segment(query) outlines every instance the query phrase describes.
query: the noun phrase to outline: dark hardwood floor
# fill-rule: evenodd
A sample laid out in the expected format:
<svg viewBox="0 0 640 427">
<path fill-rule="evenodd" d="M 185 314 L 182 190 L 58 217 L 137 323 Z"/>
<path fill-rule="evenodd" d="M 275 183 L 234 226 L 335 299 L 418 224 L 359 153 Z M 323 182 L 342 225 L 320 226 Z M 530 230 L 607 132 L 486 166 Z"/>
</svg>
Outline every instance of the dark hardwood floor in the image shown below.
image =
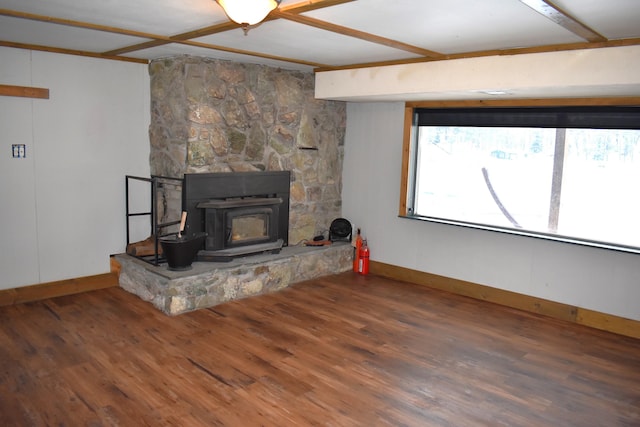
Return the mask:
<svg viewBox="0 0 640 427">
<path fill-rule="evenodd" d="M 116 287 L 0 309 L 0 426 L 17 426 L 453 426 L 640 426 L 640 341 L 414 285 L 371 276 L 364 277 L 346 273 L 295 285 L 278 293 L 241 300 L 170 318 L 136 297 Z"/>
</svg>

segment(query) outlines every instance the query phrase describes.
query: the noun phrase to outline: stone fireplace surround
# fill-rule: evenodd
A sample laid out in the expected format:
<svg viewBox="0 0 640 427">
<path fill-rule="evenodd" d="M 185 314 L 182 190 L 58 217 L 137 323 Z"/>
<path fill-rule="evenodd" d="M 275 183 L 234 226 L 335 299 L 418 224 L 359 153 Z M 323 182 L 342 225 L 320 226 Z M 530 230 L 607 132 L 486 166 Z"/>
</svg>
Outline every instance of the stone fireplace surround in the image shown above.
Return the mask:
<svg viewBox="0 0 640 427">
<path fill-rule="evenodd" d="M 182 178 L 184 174 L 197 173 L 283 171 L 291 171 L 289 225 L 289 244 L 292 245 L 328 230 L 332 220 L 341 216 L 342 166 L 346 125 L 346 103 L 315 99 L 315 82 L 313 74 L 264 66 L 188 56 L 179 56 L 151 61 L 149 68 L 151 80 L 150 169 L 151 175 Z M 168 191 L 160 202 L 168 220 L 180 217 L 181 194 Z"/>
<path fill-rule="evenodd" d="M 347 242 L 321 247 L 307 247 L 299 245 L 303 240 L 327 233 L 332 220 L 341 216 L 341 186 L 343 147 L 346 124 L 346 104 L 342 102 L 315 100 L 314 74 L 263 66 L 187 56 L 180 56 L 152 61 L 149 67 L 151 82 L 150 166 L 152 175 L 182 178 L 184 173 L 270 171 L 291 171 L 289 219 L 289 245 L 278 254 L 260 254 L 237 259 L 227 263 L 195 262 L 192 270 L 184 272 L 169 271 L 166 266 L 155 266 L 124 254 L 116 256 L 121 265 L 120 285 L 171 316 L 240 298 L 279 290 L 294 283 L 325 275 L 348 271 L 352 264 L 352 248 Z M 166 219 L 180 217 L 181 194 L 168 190 L 163 194 L 158 207 Z"/>
</svg>

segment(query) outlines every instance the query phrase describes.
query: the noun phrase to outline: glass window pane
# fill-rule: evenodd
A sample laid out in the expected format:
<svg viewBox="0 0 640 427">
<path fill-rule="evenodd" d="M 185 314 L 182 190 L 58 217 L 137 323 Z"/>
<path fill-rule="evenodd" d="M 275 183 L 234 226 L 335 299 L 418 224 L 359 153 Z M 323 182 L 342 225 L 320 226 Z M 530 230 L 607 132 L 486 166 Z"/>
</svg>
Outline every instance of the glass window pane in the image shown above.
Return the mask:
<svg viewBox="0 0 640 427">
<path fill-rule="evenodd" d="M 526 127 L 427 126 L 417 126 L 417 139 L 413 215 L 457 222 L 549 234 L 609 244 L 640 247 L 640 229 L 636 222 L 640 215 L 640 199 L 637 195 L 640 184 L 640 131 L 609 129 L 562 129 Z"/>
<path fill-rule="evenodd" d="M 640 247 L 640 227 L 637 222 L 640 217 L 640 155 L 638 144 L 640 137 L 640 130 L 568 129 L 558 233 L 565 235 Z"/>
<path fill-rule="evenodd" d="M 551 187 L 555 133 L 555 129 L 521 128 L 450 127 L 431 127 L 421 126 L 419 130 L 418 157 L 416 176 L 416 193 L 415 210 L 418 215 L 452 219 L 468 222 L 507 227 L 518 226 L 533 230 L 546 231 Z"/>
</svg>

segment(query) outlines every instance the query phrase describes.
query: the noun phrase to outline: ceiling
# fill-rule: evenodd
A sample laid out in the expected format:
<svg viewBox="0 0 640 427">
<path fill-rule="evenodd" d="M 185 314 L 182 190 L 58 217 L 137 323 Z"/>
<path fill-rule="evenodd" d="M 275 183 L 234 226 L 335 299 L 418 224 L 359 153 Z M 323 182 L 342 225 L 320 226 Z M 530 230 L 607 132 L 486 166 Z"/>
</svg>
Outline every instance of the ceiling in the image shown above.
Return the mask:
<svg viewBox="0 0 640 427">
<path fill-rule="evenodd" d="M 251 28 L 246 36 L 237 24 L 230 22 L 218 4 L 212 0 L 0 0 L 0 46 L 4 46 L 140 62 L 176 55 L 193 55 L 266 65 L 303 71 L 326 70 L 504 54 L 512 54 L 640 44 L 640 0 L 469 0 L 283 0 L 277 10 L 271 13 L 263 23 Z"/>
</svg>

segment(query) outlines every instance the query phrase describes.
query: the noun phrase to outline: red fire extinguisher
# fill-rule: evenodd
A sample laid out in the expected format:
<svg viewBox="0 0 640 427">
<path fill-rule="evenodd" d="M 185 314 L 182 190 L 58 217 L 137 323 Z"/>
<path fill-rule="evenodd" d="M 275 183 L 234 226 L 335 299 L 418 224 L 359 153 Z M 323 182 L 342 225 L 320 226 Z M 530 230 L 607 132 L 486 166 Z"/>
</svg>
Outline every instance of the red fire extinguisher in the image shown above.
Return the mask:
<svg viewBox="0 0 640 427">
<path fill-rule="evenodd" d="M 370 250 L 367 244 L 367 240 L 365 239 L 360 249 L 358 259 L 359 257 L 359 267 L 358 272 L 363 275 L 367 275 L 369 272 Z"/>
</svg>

